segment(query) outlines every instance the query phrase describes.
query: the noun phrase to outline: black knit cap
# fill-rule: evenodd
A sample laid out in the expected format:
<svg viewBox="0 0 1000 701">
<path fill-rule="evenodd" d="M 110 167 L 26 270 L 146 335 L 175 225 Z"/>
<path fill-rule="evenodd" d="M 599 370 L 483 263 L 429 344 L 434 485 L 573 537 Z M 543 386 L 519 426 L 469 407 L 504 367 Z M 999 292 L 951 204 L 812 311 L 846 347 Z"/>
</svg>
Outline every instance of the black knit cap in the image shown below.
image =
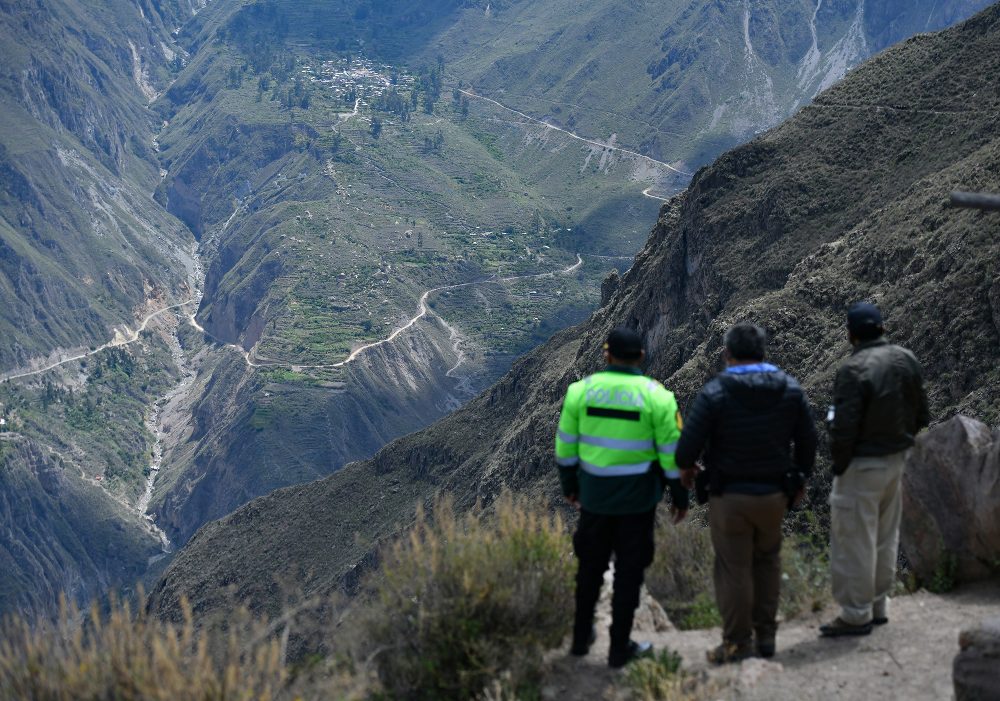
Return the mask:
<svg viewBox="0 0 1000 701">
<path fill-rule="evenodd" d="M 847 314 L 847 326 L 849 331 L 856 336 L 861 336 L 868 335 L 875 330 L 883 326 L 883 320 L 880 310 L 875 305 L 865 302 L 859 302 L 850 307 Z"/>
<path fill-rule="evenodd" d="M 618 359 L 626 361 L 634 361 L 640 358 L 643 348 L 642 339 L 640 335 L 634 331 L 621 327 L 613 330 L 609 335 L 604 345 L 604 350 L 606 350 L 613 356 Z"/>
</svg>

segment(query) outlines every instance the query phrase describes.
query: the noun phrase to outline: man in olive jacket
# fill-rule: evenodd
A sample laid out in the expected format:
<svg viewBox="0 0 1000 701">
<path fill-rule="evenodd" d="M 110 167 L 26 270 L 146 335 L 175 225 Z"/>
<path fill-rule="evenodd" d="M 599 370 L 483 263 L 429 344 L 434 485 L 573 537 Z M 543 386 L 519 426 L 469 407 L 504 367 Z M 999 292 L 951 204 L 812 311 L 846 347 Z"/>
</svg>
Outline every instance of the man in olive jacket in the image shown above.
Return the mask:
<svg viewBox="0 0 1000 701">
<path fill-rule="evenodd" d="M 716 664 L 736 662 L 755 653 L 766 658 L 774 655 L 781 576 L 780 555 L 782 539 L 781 525 L 790 500 L 802 499 L 802 487 L 813 468 L 817 444 L 816 430 L 807 398 L 797 380 L 765 361 L 766 332 L 758 326 L 741 322 L 726 332 L 724 356 L 728 368 L 705 384 L 687 413 L 676 453 L 676 463 L 686 479 L 702 457 L 709 484 L 709 526 L 715 555 L 714 580 L 716 598 L 723 621 L 723 644 L 707 652 L 709 661 Z"/>
<path fill-rule="evenodd" d="M 836 375 L 832 413 L 829 420 L 834 479 L 831 495 L 831 549 L 833 597 L 842 609 L 838 618 L 820 628 L 822 636 L 867 635 L 874 625 L 888 623 L 888 595 L 895 578 L 901 509 L 901 482 L 906 456 L 918 431 L 929 424 L 929 414 L 920 365 L 911 351 L 885 340 L 881 311 L 872 304 L 860 303 L 851 306 L 847 316 L 848 337 L 854 349 L 851 356 L 843 362 Z"/>
</svg>

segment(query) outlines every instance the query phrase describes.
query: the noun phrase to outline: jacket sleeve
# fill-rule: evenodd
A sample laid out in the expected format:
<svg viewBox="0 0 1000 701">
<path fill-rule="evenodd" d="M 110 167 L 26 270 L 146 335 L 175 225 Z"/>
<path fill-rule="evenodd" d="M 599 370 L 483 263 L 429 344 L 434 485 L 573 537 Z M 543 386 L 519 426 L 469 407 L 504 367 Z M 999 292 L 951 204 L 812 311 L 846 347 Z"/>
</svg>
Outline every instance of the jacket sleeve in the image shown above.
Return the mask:
<svg viewBox="0 0 1000 701">
<path fill-rule="evenodd" d="M 578 410 L 579 402 L 575 401 L 576 387 L 571 385 L 564 399 L 555 440 L 555 454 L 563 494 L 567 496 L 579 493 L 578 474 L 579 419 Z"/>
<path fill-rule="evenodd" d="M 861 430 L 861 426 L 864 416 L 865 397 L 863 388 L 856 369 L 845 363 L 839 369 L 836 376 L 834 391 L 834 418 L 830 428 L 831 450 L 834 475 L 841 475 L 846 471 L 852 458 Z"/>
<path fill-rule="evenodd" d="M 812 473 L 815 463 L 818 439 L 811 408 L 804 392 L 800 396 L 799 409 L 793 433 L 794 449 L 794 462 L 799 471 L 807 478 Z"/>
<path fill-rule="evenodd" d="M 658 457 L 666 483 L 671 495 L 671 502 L 677 508 L 683 510 L 689 507 L 689 492 L 681 483 L 676 461 L 676 448 L 682 433 L 681 427 L 682 423 L 674 395 L 661 387 L 656 393 L 658 410 L 655 416 L 655 426 L 654 431 Z"/>
<path fill-rule="evenodd" d="M 707 444 L 710 433 L 712 420 L 712 408 L 706 390 L 703 388 L 696 397 L 687 413 L 677 448 L 676 457 L 676 463 L 679 469 L 692 469 L 701 456 Z"/>
</svg>

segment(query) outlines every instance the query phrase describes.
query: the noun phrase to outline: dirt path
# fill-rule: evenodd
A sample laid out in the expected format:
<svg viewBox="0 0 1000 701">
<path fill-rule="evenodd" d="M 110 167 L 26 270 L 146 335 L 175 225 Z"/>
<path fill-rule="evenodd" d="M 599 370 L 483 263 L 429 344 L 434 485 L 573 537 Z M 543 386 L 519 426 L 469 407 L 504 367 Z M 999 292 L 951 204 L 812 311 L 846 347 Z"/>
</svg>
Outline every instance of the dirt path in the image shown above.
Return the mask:
<svg viewBox="0 0 1000 701">
<path fill-rule="evenodd" d="M 580 136 L 570 131 L 543 121 L 491 99 L 463 89 L 457 89 L 460 93 L 472 98 L 487 102 L 546 128 L 560 132 L 574 139 L 595 147 L 610 151 L 615 151 L 647 161 L 658 166 L 666 168 L 675 173 L 686 176 L 692 176 L 693 174 L 679 169 L 667 163 L 652 158 L 641 153 L 597 141 Z"/>
<path fill-rule="evenodd" d="M 667 198 L 665 198 L 654 195 L 649 192 L 656 186 L 651 186 L 642 191 L 642 195 L 648 198 L 654 199 L 663 202 L 667 202 L 670 200 Z"/>
<path fill-rule="evenodd" d="M 575 263 L 561 270 L 542 273 L 487 279 L 437 287 L 425 291 L 419 299 L 417 314 L 391 332 L 389 336 L 380 340 L 364 344 L 355 349 L 342 361 L 326 364 L 302 364 L 258 357 L 234 344 L 226 344 L 242 354 L 249 367 L 257 368 L 268 367 L 287 367 L 300 370 L 307 369 L 332 369 L 344 367 L 352 362 L 360 355 L 366 351 L 392 342 L 401 334 L 411 328 L 421 319 L 432 313 L 427 304 L 429 296 L 440 292 L 487 284 L 499 284 L 521 280 L 543 278 L 572 273 L 583 265 L 583 258 L 578 254 Z M 452 372 L 459 366 L 457 365 L 448 372 Z"/>
<path fill-rule="evenodd" d="M 877 627 L 870 636 L 830 640 L 817 637 L 818 624 L 835 616 L 835 608 L 787 622 L 779 629 L 777 654 L 772 660 L 752 659 L 735 666 L 708 667 L 704 652 L 720 642 L 720 629 L 656 632 L 638 623 L 633 638 L 652 641 L 659 650 L 669 648 L 681 653 L 684 670 L 707 676 L 707 684 L 716 686 L 705 698 L 765 701 L 840 699 L 904 699 L 908 701 L 935 701 L 953 698 L 951 664 L 958 651 L 957 641 L 960 630 L 1000 611 L 1000 582 L 991 582 L 944 595 L 921 592 L 893 600 L 889 625 Z M 544 684 L 544 698 L 628 699 L 623 673 L 610 671 L 606 666 L 608 613 L 599 609 L 598 638 L 589 656 L 578 660 L 559 650 L 549 654 L 550 671 Z"/>
<path fill-rule="evenodd" d="M 0 376 L 1 382 L 42 374 L 67 363 L 87 358 L 110 348 L 126 346 L 136 342 L 141 334 L 152 320 L 169 311 L 197 303 L 197 299 L 193 298 L 183 302 L 165 307 L 151 313 L 142 319 L 140 324 L 134 332 L 125 327 L 125 335 L 116 329 L 112 340 L 89 351 L 62 358 L 43 367 L 33 370 L 17 373 L 13 372 Z"/>
</svg>

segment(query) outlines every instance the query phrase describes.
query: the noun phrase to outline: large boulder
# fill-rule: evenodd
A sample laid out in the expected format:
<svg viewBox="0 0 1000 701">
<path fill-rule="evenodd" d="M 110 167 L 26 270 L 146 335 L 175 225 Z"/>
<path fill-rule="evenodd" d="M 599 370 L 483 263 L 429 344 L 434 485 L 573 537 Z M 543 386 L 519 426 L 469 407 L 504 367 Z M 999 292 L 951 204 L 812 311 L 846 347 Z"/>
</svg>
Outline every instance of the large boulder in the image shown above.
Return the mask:
<svg viewBox="0 0 1000 701">
<path fill-rule="evenodd" d="M 903 481 L 903 518 L 901 530 L 901 546 L 913 573 L 921 583 L 944 586 L 985 578 L 1000 571 L 1000 430 L 992 431 L 982 423 L 964 416 L 957 416 L 920 434 L 910 455 Z"/>
<path fill-rule="evenodd" d="M 995 617 L 986 620 L 974 627 L 962 631 L 959 637 L 960 652 L 956 657 L 953 664 L 953 675 L 956 701 L 990 701 L 1000 697 L 1000 617 Z"/>
</svg>

